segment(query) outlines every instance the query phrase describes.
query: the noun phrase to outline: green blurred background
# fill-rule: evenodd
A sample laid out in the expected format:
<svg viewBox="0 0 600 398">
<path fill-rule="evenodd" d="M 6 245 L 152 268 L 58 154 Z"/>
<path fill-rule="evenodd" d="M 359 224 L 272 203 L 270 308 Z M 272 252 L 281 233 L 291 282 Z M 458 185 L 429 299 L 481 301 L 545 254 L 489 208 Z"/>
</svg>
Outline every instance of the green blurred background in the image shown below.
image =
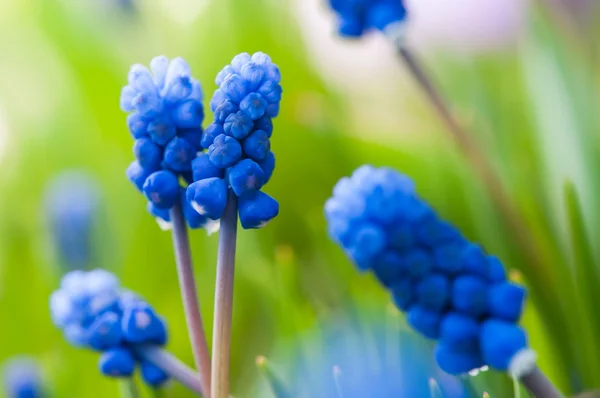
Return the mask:
<svg viewBox="0 0 600 398">
<path fill-rule="evenodd" d="M 132 156 L 132 142 L 119 107 L 119 95 L 131 63 L 147 64 L 154 55 L 184 56 L 210 99 L 216 74 L 238 52 L 266 51 L 282 69 L 284 98 L 272 142 L 279 164 L 267 191 L 280 201 L 281 215 L 264 230 L 239 232 L 233 331 L 232 394 L 236 397 L 271 397 L 254 364 L 256 355 L 266 355 L 279 365 L 281 374 L 291 373 L 299 349 L 310 364 L 312 348 L 322 343 L 323 325 L 354 317 L 362 324 L 378 324 L 390 316 L 389 298 L 370 276 L 359 275 L 336 246 L 327 239 L 322 207 L 336 181 L 363 163 L 394 166 L 416 180 L 419 192 L 468 236 L 502 258 L 514 278 L 533 288 L 524 322 L 542 367 L 566 393 L 600 387 L 600 334 L 596 299 L 600 229 L 599 158 L 597 7 L 593 1 L 509 0 L 459 0 L 452 6 L 431 0 L 412 0 L 415 18 L 409 29 L 410 43 L 426 62 L 462 122 L 474 132 L 483 152 L 499 173 L 539 251 L 542 269 L 527 262 L 481 183 L 383 39 L 375 35 L 356 43 L 335 38 L 333 17 L 320 0 L 140 0 L 129 5 L 119 0 L 3 0 L 0 4 L 0 314 L 1 331 L 0 362 L 18 354 L 32 354 L 41 360 L 50 387 L 57 397 L 117 397 L 118 384 L 100 375 L 96 368 L 97 354 L 68 346 L 48 315 L 48 295 L 57 288 L 62 269 L 50 242 L 42 198 L 49 180 L 65 169 L 84 169 L 99 178 L 103 200 L 94 241 L 94 265 L 115 271 L 127 287 L 140 293 L 168 319 L 171 335 L 169 349 L 187 363 L 192 363 L 180 299 L 169 232 L 162 232 L 145 210 L 145 201 L 123 176 Z M 191 235 L 200 299 L 207 332 L 211 332 L 217 238 L 195 230 Z M 488 372 L 476 377 L 478 387 L 504 398 L 512 388 L 506 377 Z M 413 344 L 423 345 L 416 357 L 430 358 L 425 342 L 413 338 L 398 342 L 410 351 Z M 175 384 L 169 389 L 173 397 L 189 395 Z M 564 195 L 567 181 L 575 188 Z"/>
</svg>

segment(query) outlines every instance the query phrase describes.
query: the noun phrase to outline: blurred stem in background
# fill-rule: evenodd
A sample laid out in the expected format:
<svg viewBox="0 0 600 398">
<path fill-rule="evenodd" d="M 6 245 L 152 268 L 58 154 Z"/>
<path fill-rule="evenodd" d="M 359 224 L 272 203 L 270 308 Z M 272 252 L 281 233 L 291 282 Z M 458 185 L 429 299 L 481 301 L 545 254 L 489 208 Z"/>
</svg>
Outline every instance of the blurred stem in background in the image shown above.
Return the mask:
<svg viewBox="0 0 600 398">
<path fill-rule="evenodd" d="M 212 371 L 212 398 L 229 398 L 229 392 L 230 356 L 232 312 L 236 243 L 238 216 L 237 196 L 229 188 L 227 203 L 220 224 L 220 229 L 216 279 L 213 336 Z"/>
<path fill-rule="evenodd" d="M 210 356 L 205 335 L 195 283 L 186 222 L 180 205 L 176 204 L 172 209 L 170 214 L 173 225 L 172 234 L 181 292 L 189 335 L 196 364 L 205 396 L 210 396 L 211 384 Z"/>
<path fill-rule="evenodd" d="M 133 378 L 127 378 L 127 379 L 120 381 L 121 393 L 121 394 L 123 398 L 140 398 L 141 396 L 139 392 L 138 388 Z"/>
</svg>

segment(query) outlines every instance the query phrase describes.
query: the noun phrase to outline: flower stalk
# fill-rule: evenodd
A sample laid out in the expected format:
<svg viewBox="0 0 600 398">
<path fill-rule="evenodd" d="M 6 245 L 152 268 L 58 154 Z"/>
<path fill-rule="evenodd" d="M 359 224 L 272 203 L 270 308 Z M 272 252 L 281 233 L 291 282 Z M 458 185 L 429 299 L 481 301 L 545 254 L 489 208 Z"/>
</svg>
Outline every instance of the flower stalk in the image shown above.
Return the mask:
<svg viewBox="0 0 600 398">
<path fill-rule="evenodd" d="M 195 283 L 187 229 L 181 206 L 177 204 L 171 209 L 170 214 L 173 225 L 172 233 L 180 287 L 189 334 L 197 370 L 199 374 L 202 388 L 206 396 L 210 396 L 211 386 L 211 379 L 210 356 L 205 335 Z"/>
<path fill-rule="evenodd" d="M 543 372 L 536 365 L 533 370 L 520 378 L 521 382 L 534 398 L 562 398 L 565 396 L 557 390 L 557 389 Z"/>
<path fill-rule="evenodd" d="M 235 262 L 236 240 L 238 213 L 237 197 L 231 188 L 228 192 L 227 203 L 220 222 L 220 232 L 217 265 L 213 335 L 212 368 L 212 398 L 229 398 L 230 347 Z"/>
</svg>

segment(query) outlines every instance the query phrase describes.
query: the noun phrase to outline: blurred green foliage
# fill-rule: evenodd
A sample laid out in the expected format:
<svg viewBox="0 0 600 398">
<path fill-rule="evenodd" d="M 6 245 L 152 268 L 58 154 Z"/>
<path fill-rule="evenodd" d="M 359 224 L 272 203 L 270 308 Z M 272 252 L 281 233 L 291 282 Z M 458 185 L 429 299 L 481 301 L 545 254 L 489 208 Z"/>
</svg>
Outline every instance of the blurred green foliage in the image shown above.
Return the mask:
<svg viewBox="0 0 600 398">
<path fill-rule="evenodd" d="M 395 167 L 414 178 L 422 195 L 467 235 L 501 257 L 514 276 L 532 287 L 533 296 L 524 321 L 533 347 L 540 353 L 540 365 L 567 393 L 600 386 L 600 324 L 596 315 L 600 226 L 597 45 L 577 31 L 566 32 L 543 12 L 534 12 L 526 36 L 518 48 L 488 55 L 455 57 L 439 54 L 428 58 L 428 63 L 462 120 L 469 126 L 501 176 L 541 254 L 542 270 L 527 263 L 475 175 L 412 86 L 391 82 L 412 99 L 406 103 L 395 98 L 378 98 L 407 119 L 405 124 L 387 126 L 387 131 L 356 131 L 353 98 L 330 85 L 315 68 L 303 43 L 292 0 L 262 0 L 177 1 L 179 19 L 165 12 L 166 2 L 140 2 L 134 12 L 123 12 L 106 0 L 9 0 L 0 5 L 0 183 L 0 320 L 3 327 L 0 360 L 24 352 L 41 358 L 50 384 L 57 397 L 105 397 L 118 395 L 118 383 L 100 376 L 96 368 L 97 355 L 68 346 L 49 318 L 47 300 L 60 279 L 43 221 L 42 194 L 48 179 L 65 168 L 84 168 L 99 176 L 105 196 L 101 230 L 95 243 L 101 255 L 95 265 L 118 272 L 124 285 L 146 297 L 170 322 L 170 349 L 187 363 L 192 363 L 178 289 L 170 237 L 159 230 L 145 210 L 145 202 L 124 177 L 124 170 L 132 158 L 131 141 L 117 100 L 131 63 L 147 63 L 154 55 L 181 56 L 187 60 L 210 98 L 215 74 L 238 52 L 265 51 L 278 63 L 283 73 L 284 97 L 272 144 L 279 164 L 268 192 L 280 201 L 281 214 L 267 229 L 240 232 L 234 306 L 232 393 L 237 397 L 265 396 L 266 386 L 253 363 L 263 353 L 282 365 L 318 339 L 319 326 L 357 307 L 365 324 L 385 316 L 389 299 L 372 278 L 357 274 L 341 252 L 326 236 L 322 207 L 336 181 L 364 162 Z M 217 238 L 198 231 L 191 234 L 201 304 L 206 326 L 211 324 Z M 506 377 L 488 372 L 475 378 L 479 391 L 506 397 L 513 389 Z M 170 396 L 191 396 L 175 384 Z M 368 126 L 370 114 L 361 115 Z"/>
</svg>

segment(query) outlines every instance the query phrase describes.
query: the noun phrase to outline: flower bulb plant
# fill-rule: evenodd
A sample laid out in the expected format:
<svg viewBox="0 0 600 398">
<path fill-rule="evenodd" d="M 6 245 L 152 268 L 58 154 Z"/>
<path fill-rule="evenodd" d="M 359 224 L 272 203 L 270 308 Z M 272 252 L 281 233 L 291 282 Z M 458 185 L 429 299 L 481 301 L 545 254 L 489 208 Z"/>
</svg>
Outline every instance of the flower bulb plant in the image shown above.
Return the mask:
<svg viewBox="0 0 600 398">
<path fill-rule="evenodd" d="M 177 379 L 195 391 L 201 391 L 200 385 L 193 371 L 187 369 L 173 357 L 163 351 L 167 341 L 167 328 L 165 322 L 148 303 L 132 292 L 122 289 L 116 276 L 100 268 L 89 272 L 79 270 L 68 273 L 62 278 L 60 288 L 50 296 L 50 311 L 55 325 L 62 330 L 66 341 L 76 347 L 89 349 L 100 353 L 98 365 L 100 371 L 104 376 L 131 379 L 137 367 L 145 383 L 154 388 L 159 388 L 171 378 Z"/>
<path fill-rule="evenodd" d="M 347 255 L 361 271 L 371 271 L 392 294 L 397 307 L 406 313 L 408 323 L 423 336 L 436 342 L 435 357 L 441 369 L 450 374 L 464 374 L 485 366 L 509 373 L 513 378 L 518 379 L 537 397 L 561 397 L 559 393 L 536 366 L 536 354 L 529 347 L 525 332 L 518 324 L 524 305 L 526 293 L 523 287 L 507 281 L 503 266 L 499 259 L 486 253 L 480 246 L 469 241 L 453 226 L 439 217 L 433 209 L 416 194 L 415 187 L 410 179 L 392 169 L 361 166 L 350 177 L 342 178 L 334 188 L 332 198 L 327 201 L 325 208 L 329 234 L 344 250 Z"/>
</svg>

